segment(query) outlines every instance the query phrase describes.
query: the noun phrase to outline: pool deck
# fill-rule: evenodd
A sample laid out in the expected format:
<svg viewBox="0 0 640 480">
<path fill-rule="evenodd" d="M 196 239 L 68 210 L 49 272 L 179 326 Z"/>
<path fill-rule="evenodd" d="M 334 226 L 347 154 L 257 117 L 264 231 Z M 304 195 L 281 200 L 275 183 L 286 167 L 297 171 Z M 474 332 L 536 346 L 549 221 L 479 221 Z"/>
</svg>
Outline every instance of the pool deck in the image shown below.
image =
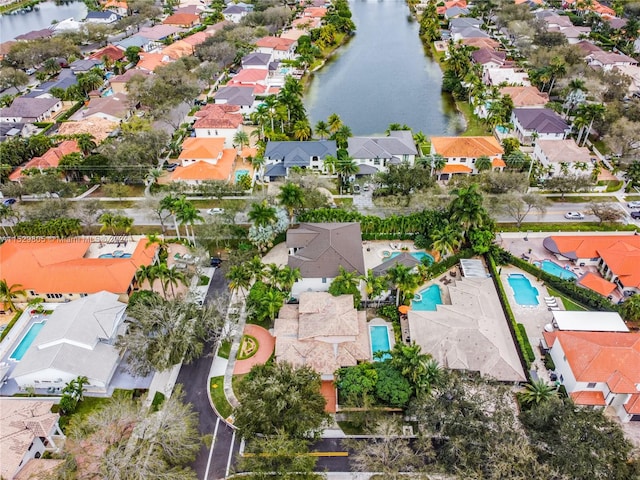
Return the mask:
<svg viewBox="0 0 640 480">
<path fill-rule="evenodd" d="M 399 253 L 403 252 L 412 253 L 428 253 L 433 256 L 433 254 L 422 249 L 417 249 L 411 240 L 399 241 L 387 241 L 377 240 L 373 241 L 369 240 L 362 242 L 365 267 L 366 270 L 372 269 L 390 258 L 387 256 L 383 256 L 383 252 Z M 404 246 L 408 250 L 401 250 Z"/>
</svg>

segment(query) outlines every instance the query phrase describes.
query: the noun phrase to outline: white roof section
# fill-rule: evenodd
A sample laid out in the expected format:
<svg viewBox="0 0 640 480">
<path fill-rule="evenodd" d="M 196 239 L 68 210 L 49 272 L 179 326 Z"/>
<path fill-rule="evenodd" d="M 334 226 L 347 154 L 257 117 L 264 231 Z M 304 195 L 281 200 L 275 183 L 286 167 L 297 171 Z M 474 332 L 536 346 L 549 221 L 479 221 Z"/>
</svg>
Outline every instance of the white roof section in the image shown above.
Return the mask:
<svg viewBox="0 0 640 480">
<path fill-rule="evenodd" d="M 476 259 L 461 259 L 460 264 L 462 271 L 463 277 L 478 278 L 486 278 L 490 276 L 483 263 L 482 260 Z"/>
<path fill-rule="evenodd" d="M 617 312 L 566 311 L 553 311 L 553 326 L 559 330 L 583 331 L 602 332 L 630 332 L 623 320 Z"/>
</svg>

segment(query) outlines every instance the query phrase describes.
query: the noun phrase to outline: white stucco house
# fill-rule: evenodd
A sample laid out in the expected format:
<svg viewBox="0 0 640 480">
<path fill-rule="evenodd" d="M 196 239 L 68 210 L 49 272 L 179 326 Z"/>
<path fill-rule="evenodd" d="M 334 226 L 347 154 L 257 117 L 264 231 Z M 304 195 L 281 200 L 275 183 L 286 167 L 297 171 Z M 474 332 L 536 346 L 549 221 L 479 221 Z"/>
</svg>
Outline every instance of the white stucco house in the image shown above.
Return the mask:
<svg viewBox="0 0 640 480">
<path fill-rule="evenodd" d="M 410 130 L 405 131 L 391 131 L 389 136 L 381 137 L 350 137 L 348 140 L 348 151 L 350 158 L 351 156 L 359 167 L 359 175 L 368 175 L 388 170 L 388 165 L 398 164 L 406 162 L 413 166 L 415 159 L 418 152 Z"/>
<path fill-rule="evenodd" d="M 512 113 L 511 122 L 513 123 L 516 136 L 521 143 L 527 145 L 534 143 L 538 140 L 564 140 L 569 134 L 571 129 L 561 116 L 552 110 L 547 108 L 515 108 Z"/>
<path fill-rule="evenodd" d="M 235 135 L 240 131 L 243 123 L 243 116 L 240 112 L 240 106 L 221 104 L 208 104 L 194 114 L 197 118 L 193 126 L 196 138 L 224 138 L 224 148 L 232 148 Z"/>
<path fill-rule="evenodd" d="M 546 178 L 568 173 L 582 175 L 590 175 L 593 170 L 594 163 L 591 160 L 591 155 L 588 148 L 578 146 L 574 139 L 565 139 L 563 140 L 537 140 L 534 148 L 533 157 L 541 163 L 545 168 Z"/>
</svg>

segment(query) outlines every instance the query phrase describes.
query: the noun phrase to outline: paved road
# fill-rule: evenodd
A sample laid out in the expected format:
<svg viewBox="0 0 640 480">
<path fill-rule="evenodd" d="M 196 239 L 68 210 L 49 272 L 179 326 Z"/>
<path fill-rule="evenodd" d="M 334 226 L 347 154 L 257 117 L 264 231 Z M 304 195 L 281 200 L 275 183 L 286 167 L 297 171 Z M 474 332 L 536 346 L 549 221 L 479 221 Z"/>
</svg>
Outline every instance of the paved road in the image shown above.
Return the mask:
<svg viewBox="0 0 640 480">
<path fill-rule="evenodd" d="M 200 359 L 189 365 L 183 365 L 178 376 L 177 383 L 182 384 L 185 392 L 185 400 L 193 405 L 199 416 L 199 431 L 202 436 L 216 434 L 213 444 L 213 452 L 204 444 L 192 466 L 197 473 L 199 479 L 210 480 L 216 480 L 224 478 L 228 466 L 231 447 L 234 438 L 232 453 L 237 454 L 239 443 L 234 437 L 232 429 L 218 419 L 211 407 L 207 391 L 210 371 L 213 359 L 213 345 L 209 344 L 205 347 L 204 354 Z M 227 283 L 221 271 L 216 268 L 205 301 L 211 301 L 227 290 Z"/>
</svg>

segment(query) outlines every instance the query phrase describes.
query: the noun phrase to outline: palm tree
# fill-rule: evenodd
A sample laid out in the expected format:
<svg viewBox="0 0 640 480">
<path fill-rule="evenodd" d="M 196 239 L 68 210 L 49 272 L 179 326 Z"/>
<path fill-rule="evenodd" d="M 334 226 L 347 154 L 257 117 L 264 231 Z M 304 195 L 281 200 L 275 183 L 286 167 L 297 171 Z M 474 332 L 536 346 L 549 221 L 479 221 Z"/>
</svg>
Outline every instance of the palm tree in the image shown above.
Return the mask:
<svg viewBox="0 0 640 480">
<path fill-rule="evenodd" d="M 43 70 L 49 75 L 53 75 L 57 73 L 62 69 L 55 58 L 51 57 L 52 58 L 49 58 L 43 62 Z"/>
<path fill-rule="evenodd" d="M 195 223 L 205 221 L 193 204 L 184 197 L 182 197 L 176 201 L 174 207 L 176 211 L 175 215 L 180 224 L 185 226 L 185 229 L 187 240 L 195 244 L 195 236 L 193 228 Z M 189 230 L 188 225 L 191 225 L 191 241 L 189 237 Z"/>
<path fill-rule="evenodd" d="M 251 283 L 252 275 L 250 270 L 244 265 L 232 265 L 226 275 L 227 280 L 229 280 L 229 288 L 232 292 L 236 292 L 240 290 L 243 292 L 243 295 L 246 299 L 246 291 L 250 287 Z"/>
<path fill-rule="evenodd" d="M 336 160 L 335 170 L 338 174 L 340 178 L 340 185 L 341 191 L 345 183 L 345 179 L 350 176 L 358 173 L 359 169 L 357 165 L 353 159 L 349 157 L 344 158 Z"/>
<path fill-rule="evenodd" d="M 330 174 L 332 174 L 335 172 L 335 168 L 337 163 L 337 158 L 331 155 L 326 155 L 324 159 L 323 160 L 323 165 L 324 171 Z"/>
<path fill-rule="evenodd" d="M 291 182 L 288 182 L 280 187 L 280 192 L 277 197 L 280 202 L 288 211 L 291 224 L 293 221 L 296 209 L 301 208 L 304 203 L 304 193 L 301 187 Z"/>
<path fill-rule="evenodd" d="M 321 120 L 316 123 L 316 124 L 314 129 L 317 136 L 318 136 L 323 140 L 327 138 L 330 134 L 329 128 L 326 122 L 325 122 Z"/>
<path fill-rule="evenodd" d="M 477 184 L 473 184 L 468 187 L 459 188 L 452 191 L 452 194 L 456 197 L 451 201 L 450 210 L 451 219 L 461 224 L 466 232 L 471 228 L 481 226 L 484 224 L 487 217 L 486 212 L 482 204 L 482 196 L 477 190 Z"/>
<path fill-rule="evenodd" d="M 419 285 L 418 286 L 419 277 L 411 271 L 412 269 L 402 264 L 398 264 L 387 271 L 387 277 L 389 281 L 396 289 L 396 305 L 404 304 L 408 296 L 413 294 Z"/>
<path fill-rule="evenodd" d="M 380 296 L 386 287 L 385 277 L 375 275 L 372 269 L 368 269 L 366 276 L 361 279 L 365 281 L 365 286 L 366 298 L 369 302 L 372 298 L 376 298 Z"/>
<path fill-rule="evenodd" d="M 431 175 L 432 177 L 435 171 L 435 173 L 439 172 L 446 166 L 447 162 L 446 158 L 445 158 L 441 155 L 436 153 L 432 155 L 431 168 Z"/>
<path fill-rule="evenodd" d="M 105 212 L 98 218 L 98 222 L 102 225 L 100 229 L 100 233 L 103 233 L 106 229 L 111 229 L 113 235 L 115 236 L 115 230 L 117 226 L 117 220 L 116 216 L 109 212 Z"/>
<path fill-rule="evenodd" d="M 307 140 L 312 137 L 312 132 L 309 124 L 307 120 L 297 120 L 293 126 L 293 136 L 298 140 L 303 141 Z"/>
<path fill-rule="evenodd" d="M 248 213 L 248 217 L 256 226 L 260 226 L 265 227 L 272 224 L 276 222 L 276 209 L 268 204 L 266 200 L 264 200 L 260 203 L 253 203 Z"/>
<path fill-rule="evenodd" d="M 114 220 L 115 228 L 120 229 L 125 233 L 129 233 L 130 232 L 134 222 L 133 218 L 127 217 L 123 215 L 115 215 Z"/>
<path fill-rule="evenodd" d="M 97 148 L 93 135 L 89 134 L 81 134 L 77 137 L 77 141 L 78 147 L 82 152 L 85 156 L 89 154 Z"/>
<path fill-rule="evenodd" d="M 546 402 L 558 395 L 557 389 L 553 386 L 546 383 L 542 378 L 537 380 L 533 380 L 525 384 L 525 390 L 518 395 L 522 403 L 528 406 L 538 405 Z"/>
<path fill-rule="evenodd" d="M 262 179 L 263 173 L 263 169 L 265 165 L 266 162 L 263 156 L 259 155 L 251 158 L 251 164 L 257 174 L 257 178 Z"/>
<path fill-rule="evenodd" d="M 242 150 L 244 146 L 249 146 L 250 142 L 249 137 L 246 132 L 242 131 L 244 130 L 240 130 L 238 131 L 237 131 L 233 138 L 233 143 L 237 146 L 239 151 L 243 151 Z"/>
<path fill-rule="evenodd" d="M 283 296 L 281 292 L 276 289 L 269 289 L 263 296 L 259 301 L 259 309 L 273 322 L 283 304 Z"/>
<path fill-rule="evenodd" d="M 265 266 L 259 256 L 255 255 L 252 259 L 245 263 L 245 266 L 248 270 L 250 272 L 252 281 L 262 281 L 264 274 L 265 270 Z"/>
<path fill-rule="evenodd" d="M 348 145 L 348 138 L 353 136 L 352 132 L 349 126 L 343 124 L 338 130 L 334 132 L 331 138 L 335 140 L 338 148 L 342 148 L 346 149 Z"/>
<path fill-rule="evenodd" d="M 431 355 L 421 352 L 421 346 L 416 344 L 415 342 L 410 345 L 406 345 L 397 341 L 391 353 L 391 364 L 395 367 L 410 381 L 412 385 L 416 386 L 420 383 L 421 377 L 427 372 L 427 362 L 431 359 Z"/>
<path fill-rule="evenodd" d="M 135 273 L 135 277 L 137 282 L 140 287 L 146 279 L 149 282 L 151 290 L 153 290 L 153 285 L 157 277 L 157 270 L 154 265 L 140 265 Z"/>
<path fill-rule="evenodd" d="M 183 283 L 183 285 L 187 285 L 187 280 L 184 274 L 180 272 L 174 268 L 167 268 L 166 274 L 164 273 L 163 283 L 165 290 L 168 285 L 171 286 L 171 290 L 173 299 L 175 299 L 176 295 L 174 289 L 175 285 L 177 288 L 178 283 Z"/>
<path fill-rule="evenodd" d="M 8 309 L 12 311 L 16 311 L 16 307 L 13 301 L 19 295 L 26 296 L 26 291 L 23 289 L 21 284 L 13 284 L 9 286 L 6 280 L 2 279 L 0 282 L 0 303 L 1 301 L 4 309 Z"/>
<path fill-rule="evenodd" d="M 145 249 L 155 244 L 158 245 L 159 251 L 162 252 L 166 252 L 168 248 L 168 244 L 164 237 L 157 234 L 154 233 L 146 235 L 147 241 L 145 245 Z"/>
<path fill-rule="evenodd" d="M 280 268 L 276 263 L 271 263 L 266 265 L 263 272 L 264 282 L 272 288 L 277 288 L 279 284 L 280 272 Z"/>
<path fill-rule="evenodd" d="M 489 170 L 492 168 L 492 163 L 491 159 L 487 156 L 486 155 L 482 155 L 476 159 L 475 166 L 478 172 Z"/>
<path fill-rule="evenodd" d="M 166 290 L 167 284 L 166 280 L 169 274 L 169 269 L 165 263 L 161 263 L 153 267 L 155 278 L 160 280 L 163 293 L 163 296 L 166 300 L 167 294 Z"/>
<path fill-rule="evenodd" d="M 329 132 L 333 134 L 335 134 L 343 125 L 342 121 L 339 115 L 335 113 L 333 113 L 328 117 L 327 124 L 329 128 Z"/>
<path fill-rule="evenodd" d="M 278 273 L 277 280 L 280 290 L 288 295 L 291 293 L 291 290 L 296 281 L 300 280 L 302 277 L 299 269 L 297 268 L 292 269 L 292 268 L 288 266 L 284 266 Z"/>
<path fill-rule="evenodd" d="M 431 247 L 443 257 L 454 252 L 454 250 L 460 246 L 462 241 L 462 233 L 457 225 L 453 225 L 449 224 L 444 229 L 432 231 L 432 236 L 433 242 Z"/>
<path fill-rule="evenodd" d="M 604 118 L 606 111 L 606 107 L 602 104 L 587 104 L 581 106 L 578 110 L 579 114 L 585 117 L 589 122 L 582 144 L 583 146 L 587 140 L 593 124 L 596 119 L 601 120 Z M 582 109 L 582 112 L 579 111 Z"/>
</svg>

